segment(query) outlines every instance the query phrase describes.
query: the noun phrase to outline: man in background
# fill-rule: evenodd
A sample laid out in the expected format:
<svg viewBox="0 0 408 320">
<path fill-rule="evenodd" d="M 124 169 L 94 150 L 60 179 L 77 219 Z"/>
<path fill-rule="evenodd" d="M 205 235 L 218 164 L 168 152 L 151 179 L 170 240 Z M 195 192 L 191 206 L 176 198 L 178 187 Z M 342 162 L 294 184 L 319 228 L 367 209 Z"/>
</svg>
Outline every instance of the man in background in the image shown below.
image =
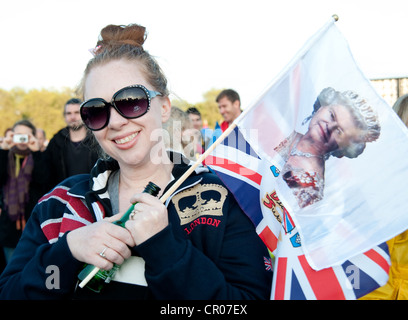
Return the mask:
<svg viewBox="0 0 408 320">
<path fill-rule="evenodd" d="M 220 126 L 223 133 L 235 119 L 242 113 L 240 99 L 239 94 L 235 90 L 231 89 L 225 89 L 217 96 L 216 101 L 218 104 L 219 110 L 224 120 Z"/>
<path fill-rule="evenodd" d="M 67 101 L 64 107 L 64 119 L 67 126 L 56 133 L 49 143 L 45 151 L 47 160 L 50 168 L 50 189 L 66 178 L 76 174 L 89 173 L 98 158 L 98 152 L 92 145 L 93 139 L 91 134 L 84 125 L 80 116 L 80 106 L 81 100 L 74 98 Z"/>
<path fill-rule="evenodd" d="M 203 153 L 208 147 L 211 141 L 212 134 L 212 130 L 208 128 L 208 124 L 204 127 L 202 119 L 201 114 L 198 109 L 194 107 L 190 107 L 186 111 L 192 123 L 194 129 L 195 129 L 199 131 L 201 136 L 201 146 L 200 144 L 201 152 L 199 153 Z"/>
</svg>

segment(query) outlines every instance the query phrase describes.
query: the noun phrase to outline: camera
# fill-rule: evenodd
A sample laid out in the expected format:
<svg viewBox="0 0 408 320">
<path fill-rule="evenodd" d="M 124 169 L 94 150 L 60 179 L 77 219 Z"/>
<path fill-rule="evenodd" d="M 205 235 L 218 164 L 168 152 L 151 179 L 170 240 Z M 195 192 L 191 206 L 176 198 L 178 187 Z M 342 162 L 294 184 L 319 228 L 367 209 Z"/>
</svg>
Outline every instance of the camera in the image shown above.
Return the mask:
<svg viewBox="0 0 408 320">
<path fill-rule="evenodd" d="M 13 142 L 16 143 L 28 143 L 28 135 L 24 134 L 14 134 L 13 138 Z"/>
</svg>

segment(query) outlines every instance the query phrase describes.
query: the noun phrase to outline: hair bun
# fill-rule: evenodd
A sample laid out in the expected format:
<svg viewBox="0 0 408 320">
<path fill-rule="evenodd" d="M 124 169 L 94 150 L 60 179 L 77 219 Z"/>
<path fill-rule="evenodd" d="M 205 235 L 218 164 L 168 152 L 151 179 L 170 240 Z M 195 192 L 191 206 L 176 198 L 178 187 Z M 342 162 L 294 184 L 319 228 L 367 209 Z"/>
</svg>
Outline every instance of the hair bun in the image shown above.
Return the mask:
<svg viewBox="0 0 408 320">
<path fill-rule="evenodd" d="M 103 28 L 101 31 L 100 37 L 97 45 L 106 49 L 123 45 L 129 45 L 142 48 L 147 36 L 145 27 L 135 24 L 125 26 L 123 25 L 109 25 Z"/>
</svg>

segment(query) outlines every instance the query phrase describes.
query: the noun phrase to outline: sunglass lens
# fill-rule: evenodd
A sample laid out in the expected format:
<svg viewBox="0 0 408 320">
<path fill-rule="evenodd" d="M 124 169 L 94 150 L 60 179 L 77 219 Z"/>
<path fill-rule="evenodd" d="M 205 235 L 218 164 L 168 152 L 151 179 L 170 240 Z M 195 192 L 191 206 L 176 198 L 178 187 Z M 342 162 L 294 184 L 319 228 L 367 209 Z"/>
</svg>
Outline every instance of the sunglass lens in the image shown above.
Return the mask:
<svg viewBox="0 0 408 320">
<path fill-rule="evenodd" d="M 92 130 L 99 130 L 103 128 L 106 124 L 108 119 L 108 106 L 102 101 L 94 100 L 89 102 L 82 106 L 81 111 L 81 117 L 83 121 L 88 128 Z"/>
<path fill-rule="evenodd" d="M 115 96 L 114 102 L 116 106 L 123 115 L 127 118 L 135 118 L 139 117 L 143 115 L 147 112 L 149 105 L 148 99 L 147 95 L 143 89 L 139 88 L 128 88 L 122 91 Z"/>
</svg>

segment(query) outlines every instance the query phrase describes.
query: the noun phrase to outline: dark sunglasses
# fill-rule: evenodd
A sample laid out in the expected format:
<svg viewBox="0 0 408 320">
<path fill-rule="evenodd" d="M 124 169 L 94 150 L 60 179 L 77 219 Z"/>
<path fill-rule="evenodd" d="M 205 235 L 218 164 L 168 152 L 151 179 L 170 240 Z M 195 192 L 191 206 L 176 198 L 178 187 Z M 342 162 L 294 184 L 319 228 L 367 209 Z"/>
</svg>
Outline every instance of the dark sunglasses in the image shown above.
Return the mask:
<svg viewBox="0 0 408 320">
<path fill-rule="evenodd" d="M 108 125 L 110 117 L 110 107 L 113 107 L 122 117 L 129 119 L 134 119 L 142 116 L 148 112 L 151 103 L 151 99 L 162 94 L 159 92 L 151 91 L 141 85 L 133 85 L 121 89 L 114 94 L 110 103 L 101 98 L 95 98 L 85 101 L 80 108 L 80 112 L 82 120 L 89 129 L 95 131 L 103 129 Z"/>
</svg>

